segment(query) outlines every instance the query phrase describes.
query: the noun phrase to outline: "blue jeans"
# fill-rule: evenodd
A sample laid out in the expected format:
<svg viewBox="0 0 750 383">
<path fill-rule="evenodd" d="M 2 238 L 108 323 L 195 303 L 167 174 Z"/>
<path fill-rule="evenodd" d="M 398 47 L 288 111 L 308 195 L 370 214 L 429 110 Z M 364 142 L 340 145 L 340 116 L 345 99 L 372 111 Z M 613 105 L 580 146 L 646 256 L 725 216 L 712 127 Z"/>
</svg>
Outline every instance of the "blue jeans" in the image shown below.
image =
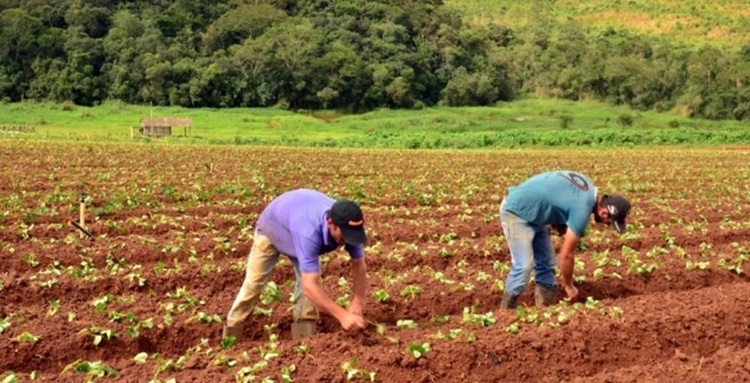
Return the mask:
<svg viewBox="0 0 750 383">
<path fill-rule="evenodd" d="M 555 284 L 555 273 L 556 259 L 549 232 L 545 225 L 538 225 L 528 222 L 505 209 L 505 200 L 500 206 L 500 218 L 504 233 L 510 249 L 512 264 L 505 285 L 505 291 L 513 296 L 521 295 L 527 287 L 531 276 L 532 266 L 535 273 L 535 283 L 551 289 Z"/>
</svg>

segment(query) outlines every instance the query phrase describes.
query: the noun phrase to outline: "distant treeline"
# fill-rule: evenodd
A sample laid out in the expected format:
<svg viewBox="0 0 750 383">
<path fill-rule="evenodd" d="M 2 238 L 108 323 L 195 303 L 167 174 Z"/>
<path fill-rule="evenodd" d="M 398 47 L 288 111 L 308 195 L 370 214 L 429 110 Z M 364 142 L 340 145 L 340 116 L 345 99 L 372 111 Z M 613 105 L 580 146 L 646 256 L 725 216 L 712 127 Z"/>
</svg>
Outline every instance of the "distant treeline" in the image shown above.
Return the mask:
<svg viewBox="0 0 750 383">
<path fill-rule="evenodd" d="M 516 31 L 499 25 L 471 26 L 439 0 L 129 0 L 0 0 L 0 101 L 37 100 L 67 101 L 89 106 L 109 99 L 130 103 L 197 107 L 274 106 L 297 109 L 341 109 L 354 112 L 383 108 L 418 108 L 435 105 L 489 105 L 526 96 L 597 100 L 657 111 L 677 110 L 681 115 L 714 119 L 749 119 L 750 111 L 750 44 L 728 52 L 715 47 L 679 46 L 657 37 L 634 35 L 614 30 L 592 33 L 576 22 L 555 23 L 541 13 L 538 20 Z"/>
</svg>

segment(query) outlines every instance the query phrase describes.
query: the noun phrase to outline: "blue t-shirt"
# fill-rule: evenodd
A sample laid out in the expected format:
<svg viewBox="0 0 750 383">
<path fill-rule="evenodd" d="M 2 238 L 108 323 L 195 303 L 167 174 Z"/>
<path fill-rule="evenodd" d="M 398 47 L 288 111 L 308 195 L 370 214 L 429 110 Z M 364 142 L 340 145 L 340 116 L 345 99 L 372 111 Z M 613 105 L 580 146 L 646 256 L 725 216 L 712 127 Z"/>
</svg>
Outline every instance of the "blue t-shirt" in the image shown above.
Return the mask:
<svg viewBox="0 0 750 383">
<path fill-rule="evenodd" d="M 541 173 L 534 176 L 517 186 L 509 187 L 505 205 L 506 210 L 531 223 L 538 225 L 552 224 L 557 225 L 567 225 L 579 238 L 583 235 L 596 201 L 596 189 L 591 180 L 581 173 L 564 170 Z"/>
<path fill-rule="evenodd" d="M 314 190 L 306 189 L 299 189 L 284 193 L 277 197 L 264 209 L 259 218 L 256 227 L 258 232 L 268 237 L 276 249 L 282 254 L 298 259 L 301 272 L 319 273 L 319 256 L 337 249 L 338 245 L 330 236 L 326 221 L 326 214 L 333 204 L 335 200 L 324 194 Z M 363 257 L 363 245 L 353 246 L 346 244 L 344 247 L 353 259 L 359 259 Z"/>
</svg>

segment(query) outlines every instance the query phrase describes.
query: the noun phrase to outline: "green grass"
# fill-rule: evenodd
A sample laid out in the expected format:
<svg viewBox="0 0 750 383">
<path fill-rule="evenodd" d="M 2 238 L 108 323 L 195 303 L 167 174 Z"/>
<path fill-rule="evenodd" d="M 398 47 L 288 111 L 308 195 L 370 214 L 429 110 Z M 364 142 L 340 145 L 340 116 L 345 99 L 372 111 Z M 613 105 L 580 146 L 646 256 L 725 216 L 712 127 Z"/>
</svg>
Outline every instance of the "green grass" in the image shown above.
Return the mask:
<svg viewBox="0 0 750 383">
<path fill-rule="evenodd" d="M 746 44 L 750 39 L 750 1 L 720 0 L 709 2 L 698 0 L 670 0 L 666 1 L 638 0 L 560 0 L 556 1 L 538 0 L 525 1 L 507 0 L 445 0 L 445 4 L 464 14 L 468 23 L 477 24 L 498 23 L 514 28 L 519 28 L 545 20 L 560 22 L 577 19 L 583 26 L 595 29 L 611 28 L 629 30 L 640 33 L 666 37 L 671 40 L 694 44 L 709 43 L 730 48 L 736 48 Z"/>
<path fill-rule="evenodd" d="M 103 141 L 131 141 L 131 126 L 138 126 L 142 117 L 191 117 L 194 125 L 190 137 L 182 137 L 182 128 L 173 129 L 173 137 L 146 140 L 170 143 L 212 144 L 243 144 L 305 146 L 431 148 L 459 148 L 584 145 L 588 146 L 746 144 L 750 139 L 750 135 L 740 122 L 699 120 L 652 112 L 638 112 L 625 107 L 614 107 L 598 103 L 543 99 L 531 99 L 502 104 L 494 107 L 427 108 L 423 110 L 380 110 L 358 115 L 339 115 L 334 111 L 294 112 L 276 109 L 190 109 L 175 107 L 153 107 L 109 103 L 91 108 L 66 104 L 32 103 L 0 104 L 0 126 L 32 124 L 36 132 L 5 136 L 36 139 L 57 139 Z M 633 117 L 633 125 L 625 128 L 618 121 L 623 114 Z M 562 128 L 560 118 L 563 114 L 573 118 L 566 130 Z"/>
</svg>

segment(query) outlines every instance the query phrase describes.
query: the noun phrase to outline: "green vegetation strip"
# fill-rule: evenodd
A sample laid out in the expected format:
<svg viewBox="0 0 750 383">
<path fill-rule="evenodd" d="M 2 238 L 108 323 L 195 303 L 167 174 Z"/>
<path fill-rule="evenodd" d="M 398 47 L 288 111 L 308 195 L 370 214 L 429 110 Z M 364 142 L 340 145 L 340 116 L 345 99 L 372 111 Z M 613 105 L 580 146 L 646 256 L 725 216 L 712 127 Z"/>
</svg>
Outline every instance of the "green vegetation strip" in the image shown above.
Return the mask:
<svg viewBox="0 0 750 383">
<path fill-rule="evenodd" d="M 34 126 L 34 132 L 3 132 L 3 137 L 16 139 L 133 142 L 156 142 L 172 144 L 259 145 L 401 148 L 509 148 L 523 146 L 596 146 L 709 145 L 746 144 L 750 142 L 750 132 L 738 121 L 713 121 L 678 117 L 664 113 L 634 111 L 625 107 L 614 107 L 599 103 L 533 99 L 501 104 L 494 107 L 427 108 L 420 110 L 381 110 L 355 115 L 341 115 L 334 111 L 296 112 L 270 108 L 234 108 L 226 109 L 137 106 L 114 102 L 95 107 L 85 107 L 68 104 L 36 103 L 20 103 L 0 104 L 0 126 Z M 172 136 L 161 138 L 144 138 L 138 132 L 140 119 L 150 117 L 187 117 L 193 119 L 193 128 L 187 132 L 182 128 L 172 128 Z"/>
</svg>

